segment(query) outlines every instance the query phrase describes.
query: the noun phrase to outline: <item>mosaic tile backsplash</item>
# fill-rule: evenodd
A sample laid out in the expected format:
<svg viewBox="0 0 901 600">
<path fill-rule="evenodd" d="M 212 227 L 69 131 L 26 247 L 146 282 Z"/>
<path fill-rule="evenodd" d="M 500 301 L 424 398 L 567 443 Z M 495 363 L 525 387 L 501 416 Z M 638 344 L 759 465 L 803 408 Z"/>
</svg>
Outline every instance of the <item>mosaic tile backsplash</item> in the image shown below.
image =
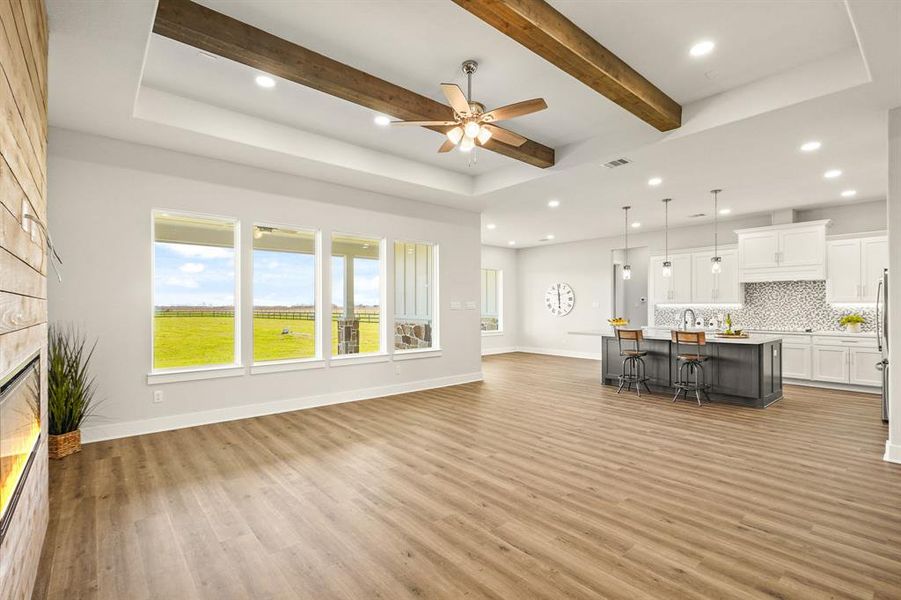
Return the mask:
<svg viewBox="0 0 901 600">
<path fill-rule="evenodd" d="M 705 322 L 721 313 L 731 313 L 734 328 L 783 331 L 802 331 L 808 328 L 815 331 L 842 330 L 837 321 L 843 316 L 852 313 L 859 313 L 866 319 L 861 331 L 870 332 L 875 331 L 875 305 L 845 306 L 834 306 L 826 302 L 826 281 L 792 281 L 784 282 L 745 283 L 745 303 L 740 307 L 736 306 L 724 307 L 706 306 L 692 307 L 698 318 L 702 318 Z M 680 325 L 680 318 L 685 305 L 655 307 L 655 322 L 658 327 L 676 327 Z"/>
</svg>

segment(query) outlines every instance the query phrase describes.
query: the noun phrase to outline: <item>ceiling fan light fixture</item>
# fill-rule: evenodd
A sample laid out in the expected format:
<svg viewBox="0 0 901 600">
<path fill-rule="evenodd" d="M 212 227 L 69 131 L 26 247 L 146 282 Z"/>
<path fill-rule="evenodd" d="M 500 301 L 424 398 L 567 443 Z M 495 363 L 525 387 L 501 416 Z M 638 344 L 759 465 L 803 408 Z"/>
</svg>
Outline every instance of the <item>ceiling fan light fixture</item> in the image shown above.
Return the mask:
<svg viewBox="0 0 901 600">
<path fill-rule="evenodd" d="M 465 124 L 464 129 L 464 133 L 467 138 L 474 139 L 479 135 L 482 129 L 478 122 L 474 120 L 470 120 Z"/>
<path fill-rule="evenodd" d="M 486 127 L 481 127 L 481 131 L 479 133 L 477 137 L 479 144 L 483 145 L 488 142 L 492 135 L 492 132 Z"/>
<path fill-rule="evenodd" d="M 475 144 L 472 138 L 468 137 L 464 137 L 460 143 L 458 147 L 461 152 L 470 152 L 474 148 Z"/>
<path fill-rule="evenodd" d="M 449 141 L 455 145 L 459 144 L 464 135 L 464 131 L 462 127 L 456 126 L 445 133 Z"/>
</svg>

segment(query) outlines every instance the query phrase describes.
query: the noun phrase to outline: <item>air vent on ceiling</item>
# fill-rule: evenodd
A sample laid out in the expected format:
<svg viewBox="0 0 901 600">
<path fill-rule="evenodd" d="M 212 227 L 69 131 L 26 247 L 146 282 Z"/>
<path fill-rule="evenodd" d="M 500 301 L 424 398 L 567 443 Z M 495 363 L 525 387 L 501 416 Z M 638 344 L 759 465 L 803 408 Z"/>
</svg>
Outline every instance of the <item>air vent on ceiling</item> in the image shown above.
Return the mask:
<svg viewBox="0 0 901 600">
<path fill-rule="evenodd" d="M 603 165 L 604 167 L 609 168 L 614 168 L 622 166 L 631 163 L 632 161 L 628 159 L 624 158 L 620 158 L 608 162 Z"/>
<path fill-rule="evenodd" d="M 706 216 L 706 214 L 704 213 L 696 213 L 688 216 L 690 217 L 688 218 L 698 218 Z"/>
<path fill-rule="evenodd" d="M 554 238 L 548 237 L 544 237 L 537 240 L 540 242 L 547 242 L 552 240 Z"/>
</svg>

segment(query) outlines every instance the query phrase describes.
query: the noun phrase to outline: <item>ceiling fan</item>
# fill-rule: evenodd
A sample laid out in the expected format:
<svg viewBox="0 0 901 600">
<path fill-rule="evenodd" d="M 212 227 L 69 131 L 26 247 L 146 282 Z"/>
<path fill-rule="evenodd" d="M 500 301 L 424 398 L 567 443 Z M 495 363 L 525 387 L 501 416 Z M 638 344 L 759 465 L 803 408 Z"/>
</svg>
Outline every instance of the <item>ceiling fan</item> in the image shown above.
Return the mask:
<svg viewBox="0 0 901 600">
<path fill-rule="evenodd" d="M 438 149 L 439 153 L 448 152 L 457 145 L 462 152 L 469 152 L 477 145 L 484 146 L 492 137 L 503 143 L 518 147 L 526 142 L 527 138 L 494 124 L 498 121 L 503 121 L 547 109 L 545 99 L 539 98 L 523 101 L 487 111 L 482 103 L 472 101 L 472 75 L 477 71 L 478 63 L 473 60 L 467 60 L 462 65 L 462 71 L 467 77 L 467 95 L 456 84 L 442 83 L 441 88 L 454 113 L 454 120 L 438 121 L 392 121 L 391 125 L 438 126 L 452 127 L 446 133 L 447 139 Z"/>
</svg>

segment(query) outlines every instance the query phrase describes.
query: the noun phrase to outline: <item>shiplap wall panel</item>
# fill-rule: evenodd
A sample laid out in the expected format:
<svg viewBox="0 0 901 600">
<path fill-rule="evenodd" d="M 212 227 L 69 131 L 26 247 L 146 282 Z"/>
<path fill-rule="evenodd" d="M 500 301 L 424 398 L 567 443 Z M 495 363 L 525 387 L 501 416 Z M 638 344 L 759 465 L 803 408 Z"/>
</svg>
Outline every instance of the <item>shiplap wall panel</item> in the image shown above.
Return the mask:
<svg viewBox="0 0 901 600">
<path fill-rule="evenodd" d="M 0 600 L 27 600 L 31 596 L 48 519 L 46 364 L 47 321 L 45 240 L 40 232 L 33 234 L 23 228 L 23 212 L 34 215 L 46 224 L 47 64 L 48 32 L 45 7 L 42 0 L 0 0 L 0 376 L 16 368 L 35 351 L 42 350 L 42 443 L 24 486 L 6 535 L 0 544 Z"/>
</svg>

